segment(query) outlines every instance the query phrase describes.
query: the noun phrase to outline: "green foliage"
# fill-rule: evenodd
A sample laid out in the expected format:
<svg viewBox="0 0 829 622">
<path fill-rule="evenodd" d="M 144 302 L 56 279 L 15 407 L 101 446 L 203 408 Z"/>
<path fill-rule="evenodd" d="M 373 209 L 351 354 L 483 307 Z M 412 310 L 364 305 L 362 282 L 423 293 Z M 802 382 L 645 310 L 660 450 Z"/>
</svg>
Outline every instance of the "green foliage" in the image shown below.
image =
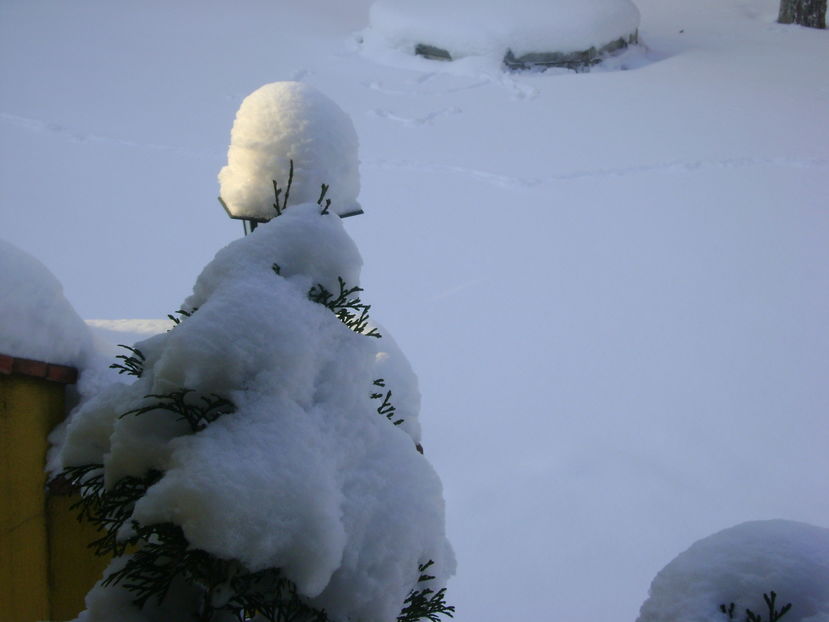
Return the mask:
<svg viewBox="0 0 829 622">
<path fill-rule="evenodd" d="M 78 521 L 91 523 L 102 536 L 88 544 L 96 554 L 102 556 L 113 556 L 122 555 L 127 547 L 136 542 L 135 537 L 124 537 L 122 529 L 132 515 L 135 504 L 162 475 L 159 471 L 151 470 L 142 477 L 126 476 L 107 489 L 104 485 L 104 473 L 102 464 L 89 464 L 64 469 L 62 475 L 73 487 L 79 489 L 81 494 L 80 500 L 73 504 L 72 508 L 78 512 Z"/>
<path fill-rule="evenodd" d="M 275 198 L 275 202 L 272 205 L 276 212 L 276 216 L 280 216 L 287 208 L 294 175 L 294 164 L 292 158 L 289 162 L 289 175 L 288 182 L 284 190 L 284 196 L 282 196 L 283 190 L 276 179 L 272 180 Z M 328 214 L 331 203 L 331 199 L 326 199 L 326 195 L 330 187 L 329 185 L 323 183 L 321 186 L 321 192 L 319 197 L 317 203 L 322 209 L 320 213 L 324 215 Z"/>
<path fill-rule="evenodd" d="M 390 401 L 392 394 L 391 390 L 388 390 L 385 394 L 374 392 L 370 395 L 371 399 L 382 400 L 382 402 L 377 409 L 377 413 L 385 417 L 395 425 L 399 425 L 403 423 L 404 419 L 394 419 L 396 411 L 396 408 Z M 385 388 L 386 386 L 383 378 L 374 380 L 373 385 L 378 387 Z"/>
<path fill-rule="evenodd" d="M 117 345 L 133 353 L 130 355 L 121 354 L 116 356 L 116 359 L 120 359 L 124 363 L 113 363 L 108 367 L 112 369 L 117 369 L 119 374 L 123 374 L 132 375 L 140 378 L 144 369 L 145 357 L 139 349 L 122 344 Z"/>
<path fill-rule="evenodd" d="M 446 588 L 442 588 L 436 592 L 427 587 L 422 590 L 413 589 L 404 602 L 404 606 L 396 622 L 416 622 L 427 619 L 433 622 L 439 622 L 442 615 L 452 618 L 455 610 L 454 606 L 447 605 L 445 601 L 445 594 Z M 436 578 L 426 573 L 427 569 L 435 563 L 431 560 L 424 564 L 420 565 L 418 569 L 420 573 L 418 583 L 432 580 Z"/>
<path fill-rule="evenodd" d="M 380 338 L 380 334 L 374 327 L 366 332 L 371 305 L 363 304 L 359 296 L 353 295 L 364 290 L 358 286 L 348 287 L 342 278 L 338 276 L 339 292 L 336 296 L 321 284 L 312 287 L 308 294 L 309 299 L 325 306 L 332 310 L 338 318 L 353 331 L 366 336 Z"/>
<path fill-rule="evenodd" d="M 318 199 L 317 204 L 322 208 L 321 215 L 325 215 L 329 213 L 329 209 L 331 204 L 331 200 L 325 198 L 326 194 L 329 189 L 329 185 L 323 183 L 321 186 L 321 193 Z M 323 201 L 326 203 L 323 206 Z"/>
<path fill-rule="evenodd" d="M 326 612 L 313 609 L 297 594 L 295 586 L 276 569 L 272 568 L 250 573 L 238 561 L 221 559 L 205 551 L 192 548 L 178 525 L 168 523 L 137 527 L 137 537 L 145 544 L 131 556 L 123 567 L 106 578 L 104 585 L 120 585 L 135 595 L 134 604 L 141 609 L 152 598 L 160 605 L 177 582 L 196 587 L 201 595 L 199 611 L 195 613 L 195 620 L 209 622 L 218 612 L 229 612 L 241 620 L 257 615 L 269 622 L 300 620 L 304 622 L 327 622 Z"/>
<path fill-rule="evenodd" d="M 122 418 L 132 415 L 139 415 L 158 410 L 167 411 L 177 415 L 177 419 L 186 421 L 194 433 L 206 428 L 208 424 L 214 421 L 221 416 L 235 411 L 235 406 L 228 400 L 216 394 L 198 395 L 191 389 L 183 389 L 166 394 L 146 394 L 145 399 L 152 398 L 156 401 L 141 407 L 128 411 L 121 415 Z"/>
<path fill-rule="evenodd" d="M 772 590 L 769 594 L 764 593 L 763 597 L 768 609 L 768 620 L 765 621 L 761 615 L 755 613 L 749 609 L 745 609 L 745 622 L 778 622 L 792 607 L 791 603 L 786 604 L 779 610 L 776 609 L 776 602 L 777 596 L 776 592 Z M 735 611 L 736 607 L 732 601 L 727 607 L 723 604 L 720 605 L 720 610 L 723 614 L 727 615 L 729 620 L 736 619 Z"/>
<path fill-rule="evenodd" d="M 280 196 L 282 192 L 282 188 L 279 187 L 277 180 L 272 180 L 275 196 L 275 201 L 273 205 L 277 216 L 281 215 L 287 207 L 293 180 L 294 168 L 293 160 L 290 160 L 289 177 L 284 196 L 280 201 Z"/>
<path fill-rule="evenodd" d="M 187 318 L 191 317 L 193 313 L 197 312 L 197 308 L 193 308 L 192 310 L 188 311 L 184 309 L 179 309 L 173 313 L 180 315 L 177 317 L 171 313 L 166 316 L 177 326 L 183 322 Z"/>
</svg>

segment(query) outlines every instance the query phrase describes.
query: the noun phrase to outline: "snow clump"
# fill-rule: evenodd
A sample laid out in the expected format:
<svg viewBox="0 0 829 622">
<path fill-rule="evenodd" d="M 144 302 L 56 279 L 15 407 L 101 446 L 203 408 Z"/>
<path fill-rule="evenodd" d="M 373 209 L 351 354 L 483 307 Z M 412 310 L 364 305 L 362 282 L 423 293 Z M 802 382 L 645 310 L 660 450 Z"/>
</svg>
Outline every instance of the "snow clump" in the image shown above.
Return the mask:
<svg viewBox="0 0 829 622">
<path fill-rule="evenodd" d="M 0 354 L 80 368 L 84 367 L 93 349 L 91 332 L 64 296 L 61 284 L 40 261 L 0 238 L 0 335 Z"/>
<path fill-rule="evenodd" d="M 310 85 L 298 82 L 276 82 L 262 86 L 244 99 L 236 115 L 232 130 L 227 165 L 219 172 L 220 196 L 234 217 L 263 221 L 275 217 L 273 180 L 285 191 L 290 177 L 290 162 L 293 161 L 294 173 L 288 206 L 315 201 L 320 197 L 322 183 L 331 187 L 326 196 L 331 200 L 331 210 L 340 215 L 362 212 L 357 199 L 360 188 L 358 169 L 358 138 L 350 118 L 336 103 Z"/>
<path fill-rule="evenodd" d="M 734 603 L 739 620 L 748 608 L 766 620 L 768 610 L 762 595 L 775 591 L 777 595 L 776 609 L 792 602 L 792 608 L 785 616 L 786 622 L 829 622 L 829 529 L 786 520 L 770 520 L 743 523 L 700 540 L 678 556 L 659 572 L 651 585 L 648 598 L 642 606 L 637 622 L 724 622 L 728 619 L 719 606 Z"/>
<path fill-rule="evenodd" d="M 361 256 L 336 215 L 324 215 L 315 203 L 291 206 L 282 215 L 220 251 L 203 270 L 183 308 L 193 313 L 170 331 L 135 344 L 145 357 L 142 375 L 132 384 L 114 385 L 85 404 L 71 421 L 62 454 L 63 466 L 102 464 L 108 486 L 128 476 L 141 477 L 154 470 L 163 474 L 135 505 L 132 518 L 140 524 L 173 523 L 181 527 L 190 545 L 223 559 L 239 560 L 249 572 L 279 567 L 316 609 L 324 609 L 332 620 L 394 621 L 418 577 L 418 565 L 433 559 L 434 582 L 417 586 L 438 589 L 454 571 L 454 557 L 445 535 L 443 490 L 434 469 L 417 450 L 416 385 L 406 363 L 389 368 L 385 350 L 400 358 L 394 345 L 350 330 L 329 308 L 309 299 L 309 290 L 319 285 L 338 293 L 340 276 L 350 287 L 359 283 Z M 150 394 L 161 395 L 187 388 L 199 396 L 220 395 L 236 408 L 193 434 L 186 423 L 162 409 L 123 417 L 124 412 L 153 403 Z M 107 621 L 129 598 L 117 588 L 97 586 L 88 596 L 84 622 Z M 397 426 L 377 412 L 378 402 L 370 397 L 379 370 L 392 371 L 385 380 L 411 427 Z M 135 620 L 154 619 L 148 608 Z"/>
<path fill-rule="evenodd" d="M 377 0 L 370 9 L 370 28 L 363 34 L 370 40 L 378 39 L 388 46 L 413 53 L 418 44 L 424 44 L 445 50 L 455 59 L 467 56 L 496 56 L 500 59 L 510 50 L 515 56 L 548 52 L 569 53 L 602 47 L 619 39 L 627 40 L 637 34 L 640 18 L 639 11 L 630 0 L 492 0 L 483 3 L 477 0 Z"/>
</svg>

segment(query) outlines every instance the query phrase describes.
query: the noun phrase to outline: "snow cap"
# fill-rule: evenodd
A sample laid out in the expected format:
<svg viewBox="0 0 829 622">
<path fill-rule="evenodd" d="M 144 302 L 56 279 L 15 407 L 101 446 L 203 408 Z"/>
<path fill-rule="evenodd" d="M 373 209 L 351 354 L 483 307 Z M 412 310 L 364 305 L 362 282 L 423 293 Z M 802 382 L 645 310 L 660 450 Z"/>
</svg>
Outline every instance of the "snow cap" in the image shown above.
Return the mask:
<svg viewBox="0 0 829 622">
<path fill-rule="evenodd" d="M 331 199 L 331 211 L 341 216 L 361 212 L 357 198 L 360 187 L 358 168 L 358 139 L 351 119 L 338 105 L 315 88 L 301 82 L 274 82 L 261 87 L 244 99 L 236 115 L 231 134 L 227 165 L 219 172 L 220 196 L 232 217 L 256 220 L 269 220 L 275 216 L 273 180 L 284 190 L 289 182 L 291 160 L 294 170 L 288 205 L 316 202 L 320 196 L 322 183 L 330 186 L 326 197 Z"/>
<path fill-rule="evenodd" d="M 81 368 L 92 350 L 92 337 L 87 327 L 64 296 L 61 284 L 40 261 L 0 238 L 0 354 Z"/>
</svg>

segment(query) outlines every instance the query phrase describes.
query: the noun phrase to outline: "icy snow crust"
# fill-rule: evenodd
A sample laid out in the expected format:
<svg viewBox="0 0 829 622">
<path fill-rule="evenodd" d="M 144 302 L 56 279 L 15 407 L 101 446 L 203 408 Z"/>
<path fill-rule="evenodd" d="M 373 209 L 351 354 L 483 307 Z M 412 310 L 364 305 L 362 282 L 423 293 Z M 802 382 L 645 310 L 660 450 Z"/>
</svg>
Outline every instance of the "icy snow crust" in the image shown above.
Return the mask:
<svg viewBox="0 0 829 622">
<path fill-rule="evenodd" d="M 82 368 L 92 349 L 92 337 L 87 327 L 64 296 L 61 284 L 41 262 L 0 238 L 0 354 Z"/>
<path fill-rule="evenodd" d="M 650 597 L 643 605 L 637 622 L 722 622 L 726 618 L 719 609 L 719 605 L 734 603 L 741 614 L 747 608 L 766 619 L 767 609 L 762 595 L 773 590 L 778 594 L 777 609 L 790 602 L 793 608 L 786 615 L 787 622 L 829 622 L 829 529 L 783 519 L 743 523 L 698 541 L 667 565 L 655 578 L 650 589 Z"/>
<path fill-rule="evenodd" d="M 243 100 L 233 124 L 227 164 L 219 173 L 220 195 L 234 216 L 266 221 L 274 216 L 274 179 L 285 190 L 289 180 L 291 159 L 294 166 L 293 184 L 290 190 L 289 206 L 314 201 L 320 197 L 322 183 L 330 186 L 327 196 L 331 201 L 331 210 L 341 215 L 361 210 L 357 198 L 360 188 L 358 169 L 358 139 L 351 120 L 335 103 L 312 86 L 297 82 L 277 82 L 262 86 Z"/>
<path fill-rule="evenodd" d="M 416 44 L 426 44 L 447 50 L 453 58 L 495 54 L 500 58 L 510 49 L 516 56 L 536 52 L 573 52 L 601 47 L 622 37 L 626 38 L 637 31 L 640 19 L 639 11 L 630 0 L 525 0 L 519 4 L 510 0 L 424 0 L 417 2 L 406 0 L 380 0 L 372 5 L 370 12 L 370 27 L 365 36 L 371 38 L 378 37 L 391 47 L 413 52 Z"/>
<path fill-rule="evenodd" d="M 383 341 L 352 332 L 327 308 L 308 299 L 308 289 L 319 283 L 337 292 L 337 276 L 357 285 L 361 261 L 358 251 L 335 215 L 321 215 L 316 203 L 291 207 L 281 216 L 219 252 L 202 273 L 184 307 L 198 310 L 175 329 L 137 344 L 147 358 L 144 374 L 133 385 L 115 385 L 86 404 L 71 422 L 62 456 L 65 466 L 103 462 L 108 485 L 127 475 L 141 476 L 152 468 L 166 473 L 137 504 L 133 518 L 145 524 L 171 521 L 181 526 L 191 545 L 222 557 L 240 560 L 250 571 L 280 567 L 303 594 L 338 620 L 388 621 L 395 618 L 416 581 L 418 564 L 434 559 L 438 585 L 454 571 L 454 558 L 444 534 L 444 514 L 441 483 L 428 462 L 415 450 L 415 439 L 376 412 L 377 404 L 369 398 Z M 237 407 L 196 434 L 164 410 L 120 418 L 122 412 L 146 404 L 145 395 L 165 393 L 182 388 L 228 397 Z M 122 596 L 99 593 L 112 588 L 97 588 L 90 595 L 85 620 L 105 620 Z M 403 398 L 417 383 L 404 377 Z M 405 367 L 397 364 L 393 371 L 405 377 Z"/>
</svg>

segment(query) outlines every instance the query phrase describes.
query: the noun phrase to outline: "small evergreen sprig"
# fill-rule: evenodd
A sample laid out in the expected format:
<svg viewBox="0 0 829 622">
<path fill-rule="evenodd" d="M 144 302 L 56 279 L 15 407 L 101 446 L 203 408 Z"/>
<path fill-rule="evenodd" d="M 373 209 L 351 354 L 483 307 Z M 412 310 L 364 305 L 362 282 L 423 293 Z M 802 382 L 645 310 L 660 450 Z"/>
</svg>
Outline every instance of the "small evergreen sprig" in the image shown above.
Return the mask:
<svg viewBox="0 0 829 622">
<path fill-rule="evenodd" d="M 127 546 L 137 543 L 137 535 L 122 537 L 122 527 L 131 519 L 135 504 L 146 492 L 149 488 L 161 478 L 161 472 L 152 469 L 142 477 L 127 476 L 121 479 L 109 488 L 104 487 L 104 472 L 102 464 L 89 464 L 65 468 L 62 475 L 72 487 L 80 490 L 80 499 L 70 507 L 78 513 L 78 521 L 91 523 L 102 535 L 88 545 L 98 556 L 113 556 L 123 554 Z"/>
<path fill-rule="evenodd" d="M 780 610 L 776 610 L 776 602 L 777 596 L 776 592 L 772 590 L 769 594 L 764 593 L 763 598 L 768 609 L 768 621 L 764 621 L 763 617 L 749 609 L 745 610 L 746 615 L 745 622 L 777 622 L 792 609 L 792 603 L 785 604 Z M 723 614 L 727 615 L 729 620 L 736 619 L 735 611 L 736 607 L 732 601 L 727 607 L 724 603 L 720 605 L 720 610 Z"/>
<path fill-rule="evenodd" d="M 146 360 L 144 355 L 139 349 L 122 344 L 118 344 L 118 347 L 124 348 L 132 353 L 131 355 L 120 354 L 115 358 L 122 360 L 124 364 L 118 363 L 109 364 L 109 368 L 118 370 L 118 374 L 123 374 L 132 375 L 140 378 L 144 370 L 144 364 Z"/>
<path fill-rule="evenodd" d="M 374 327 L 366 332 L 371 305 L 364 304 L 359 297 L 353 295 L 364 290 L 360 286 L 348 287 L 342 277 L 338 277 L 339 293 L 336 297 L 320 283 L 312 287 L 308 294 L 309 299 L 325 306 L 332 310 L 341 321 L 353 331 L 366 336 L 380 338 L 380 334 Z"/>
<path fill-rule="evenodd" d="M 179 309 L 174 312 L 174 314 L 178 314 L 179 318 L 172 314 L 168 314 L 167 316 L 174 324 L 176 326 L 180 325 L 185 319 L 190 317 L 196 312 L 198 308 L 193 308 L 192 310 L 188 311 L 184 309 Z"/>
<path fill-rule="evenodd" d="M 404 606 L 396 622 L 418 622 L 426 618 L 432 622 L 440 622 L 440 616 L 444 615 L 450 618 L 454 617 L 455 607 L 446 604 L 445 599 L 446 588 L 442 588 L 436 592 L 428 587 L 421 590 L 412 590 L 404 602 Z M 431 559 L 424 564 L 419 565 L 418 569 L 420 573 L 418 583 L 432 580 L 436 578 L 425 572 L 435 563 Z"/>
<path fill-rule="evenodd" d="M 149 394 L 144 397 L 158 400 L 149 404 L 133 409 L 122 414 L 121 417 L 141 415 L 156 410 L 165 410 L 178 415 L 178 419 L 186 421 L 194 433 L 202 430 L 221 416 L 235 411 L 235 404 L 217 394 L 201 395 L 195 400 L 189 397 L 196 392 L 190 389 L 181 389 L 165 394 Z"/>
<path fill-rule="evenodd" d="M 376 392 L 372 392 L 370 396 L 373 399 L 378 400 L 382 399 L 382 403 L 378 406 L 377 410 L 378 414 L 382 415 L 390 421 L 396 426 L 401 424 L 405 421 L 402 419 L 395 420 L 396 408 L 390 401 L 392 394 L 391 390 L 387 390 L 385 394 Z M 385 382 L 383 378 L 374 380 L 373 385 L 382 388 L 386 388 Z"/>
<path fill-rule="evenodd" d="M 292 158 L 289 163 L 289 177 L 284 196 L 280 202 L 280 196 L 282 193 L 282 188 L 280 188 L 276 179 L 272 180 L 274 190 L 275 200 L 273 207 L 275 210 L 277 216 L 281 215 L 287 208 L 294 175 L 294 164 Z"/>
<path fill-rule="evenodd" d="M 323 183 L 321 186 L 321 193 L 319 198 L 317 202 L 318 206 L 322 207 L 320 214 L 323 215 L 328 215 L 331 203 L 331 199 L 325 199 L 326 195 L 329 189 L 329 185 Z M 323 201 L 325 201 L 324 206 Z"/>
</svg>

